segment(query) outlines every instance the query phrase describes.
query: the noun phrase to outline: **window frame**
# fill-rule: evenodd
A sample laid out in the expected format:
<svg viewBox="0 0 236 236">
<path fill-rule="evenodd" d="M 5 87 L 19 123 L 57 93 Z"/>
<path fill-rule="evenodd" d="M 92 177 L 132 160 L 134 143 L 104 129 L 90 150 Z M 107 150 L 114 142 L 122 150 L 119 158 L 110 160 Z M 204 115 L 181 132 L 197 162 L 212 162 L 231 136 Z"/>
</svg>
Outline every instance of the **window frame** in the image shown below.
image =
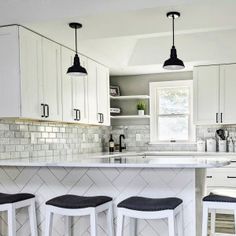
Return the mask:
<svg viewBox="0 0 236 236">
<path fill-rule="evenodd" d="M 193 81 L 191 80 L 175 80 L 171 81 L 167 81 L 151 82 L 149 84 L 150 106 L 150 142 L 151 144 L 166 143 L 170 144 L 171 143 L 191 143 L 195 142 L 195 128 L 193 122 Z M 158 89 L 163 88 L 168 88 L 168 87 L 172 88 L 183 87 L 189 87 L 189 106 L 188 133 L 188 140 L 159 140 L 158 129 L 158 120 L 159 114 L 158 107 L 159 109 Z M 177 116 L 179 114 L 173 114 L 173 116 Z M 167 115 L 170 116 L 171 118 L 171 115 Z"/>
</svg>

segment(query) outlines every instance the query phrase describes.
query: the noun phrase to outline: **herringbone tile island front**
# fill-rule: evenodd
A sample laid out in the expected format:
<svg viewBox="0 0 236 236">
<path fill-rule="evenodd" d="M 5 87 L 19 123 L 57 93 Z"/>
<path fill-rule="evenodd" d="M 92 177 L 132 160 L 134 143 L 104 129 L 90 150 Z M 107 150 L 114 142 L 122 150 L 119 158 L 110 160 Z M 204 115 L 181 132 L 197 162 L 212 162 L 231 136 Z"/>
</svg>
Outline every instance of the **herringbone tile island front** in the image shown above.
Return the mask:
<svg viewBox="0 0 236 236">
<path fill-rule="evenodd" d="M 39 235 L 44 236 L 45 211 L 44 206 L 45 201 L 58 195 L 69 193 L 81 195 L 107 195 L 114 198 L 114 207 L 120 201 L 131 195 L 138 195 L 150 197 L 162 197 L 175 196 L 183 199 L 184 207 L 184 222 L 185 236 L 195 235 L 195 227 L 193 223 L 195 220 L 195 170 L 191 169 L 156 169 L 134 168 L 66 168 L 60 167 L 56 168 L 52 167 L 0 167 L 0 191 L 12 193 L 15 192 L 24 192 L 35 193 L 37 200 L 37 215 Z M 167 221 L 157 220 L 145 221 L 138 221 L 138 236 L 168 236 L 167 225 Z M 73 221 L 73 235 L 80 236 L 90 236 L 89 219 L 86 217 L 79 218 L 75 217 Z M 30 236 L 28 217 L 24 209 L 17 212 L 17 236 Z M 53 236 L 64 236 L 63 218 L 57 215 L 54 220 Z M 99 225 L 98 230 L 99 236 L 106 236 L 106 221 L 104 215 L 99 216 Z M 1 236 L 7 236 L 7 223 L 6 214 L 1 214 Z M 129 236 L 128 221 L 125 221 L 125 236 Z M 116 223 L 116 209 L 114 212 L 114 223 Z"/>
</svg>

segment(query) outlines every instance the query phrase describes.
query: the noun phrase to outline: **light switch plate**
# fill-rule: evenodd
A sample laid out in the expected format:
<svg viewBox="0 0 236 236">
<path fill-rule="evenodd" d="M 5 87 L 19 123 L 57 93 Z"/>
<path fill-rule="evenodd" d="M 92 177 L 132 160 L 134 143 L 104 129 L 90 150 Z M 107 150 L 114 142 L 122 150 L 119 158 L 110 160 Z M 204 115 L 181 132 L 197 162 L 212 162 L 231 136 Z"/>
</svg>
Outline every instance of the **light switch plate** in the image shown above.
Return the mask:
<svg viewBox="0 0 236 236">
<path fill-rule="evenodd" d="M 141 141 L 141 134 L 136 134 L 136 141 Z"/>
</svg>

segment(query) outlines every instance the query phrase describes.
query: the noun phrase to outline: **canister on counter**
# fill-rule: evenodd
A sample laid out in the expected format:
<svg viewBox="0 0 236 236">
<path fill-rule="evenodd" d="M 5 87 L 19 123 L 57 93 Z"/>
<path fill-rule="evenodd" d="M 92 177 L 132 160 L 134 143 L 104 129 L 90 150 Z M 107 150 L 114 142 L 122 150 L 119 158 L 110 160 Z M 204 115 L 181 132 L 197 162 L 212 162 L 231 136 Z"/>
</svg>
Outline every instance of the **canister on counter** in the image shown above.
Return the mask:
<svg viewBox="0 0 236 236">
<path fill-rule="evenodd" d="M 216 140 L 214 138 L 211 138 L 207 139 L 207 152 L 216 152 Z"/>
</svg>

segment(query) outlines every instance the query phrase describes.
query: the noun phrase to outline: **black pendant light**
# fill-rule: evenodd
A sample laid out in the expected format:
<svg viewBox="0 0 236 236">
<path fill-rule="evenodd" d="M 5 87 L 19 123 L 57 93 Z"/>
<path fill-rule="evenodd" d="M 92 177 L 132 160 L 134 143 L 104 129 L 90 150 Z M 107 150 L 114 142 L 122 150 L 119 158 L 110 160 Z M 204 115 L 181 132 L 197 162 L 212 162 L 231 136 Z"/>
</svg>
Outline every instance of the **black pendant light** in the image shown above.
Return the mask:
<svg viewBox="0 0 236 236">
<path fill-rule="evenodd" d="M 75 49 L 76 53 L 74 58 L 74 62 L 72 66 L 68 68 L 67 73 L 68 75 L 77 77 L 82 76 L 86 76 L 87 74 L 87 72 L 85 68 L 81 66 L 80 61 L 78 54 L 77 47 L 77 29 L 82 28 L 82 24 L 78 23 L 70 23 L 69 26 L 74 29 L 75 29 Z"/>
<path fill-rule="evenodd" d="M 169 70 L 177 70 L 184 69 L 185 67 L 183 61 L 181 60 L 177 57 L 177 53 L 174 42 L 175 40 L 174 35 L 175 37 L 174 32 L 175 28 L 174 27 L 174 21 L 175 19 L 180 17 L 180 13 L 178 12 L 168 12 L 167 15 L 167 17 L 172 19 L 173 38 L 173 45 L 171 49 L 170 58 L 164 62 L 163 68 Z"/>
</svg>

